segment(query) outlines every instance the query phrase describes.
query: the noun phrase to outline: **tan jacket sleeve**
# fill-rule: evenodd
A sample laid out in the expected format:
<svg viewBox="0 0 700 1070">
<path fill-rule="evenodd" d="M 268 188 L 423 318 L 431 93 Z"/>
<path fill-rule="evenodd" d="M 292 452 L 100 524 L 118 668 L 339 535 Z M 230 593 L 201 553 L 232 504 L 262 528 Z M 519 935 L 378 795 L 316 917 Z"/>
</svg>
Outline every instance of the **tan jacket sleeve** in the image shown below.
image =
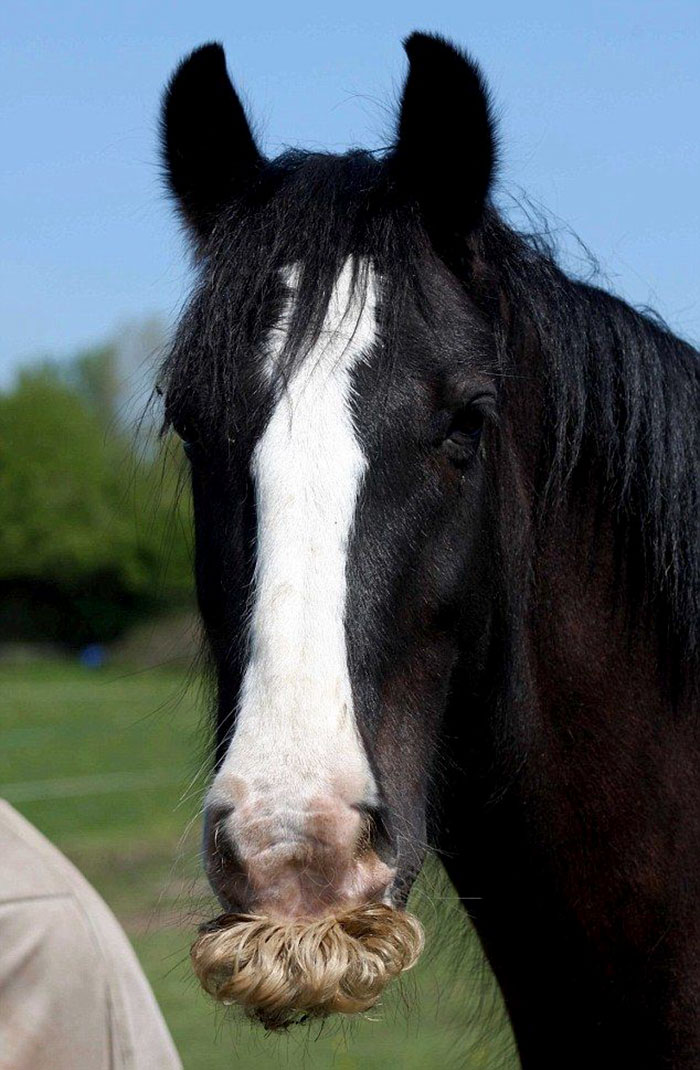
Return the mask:
<svg viewBox="0 0 700 1070">
<path fill-rule="evenodd" d="M 181 1070 L 182 1065 L 151 990 L 127 938 L 113 914 L 76 868 L 45 838 L 5 802 L 0 799 L 0 1070 Z"/>
</svg>

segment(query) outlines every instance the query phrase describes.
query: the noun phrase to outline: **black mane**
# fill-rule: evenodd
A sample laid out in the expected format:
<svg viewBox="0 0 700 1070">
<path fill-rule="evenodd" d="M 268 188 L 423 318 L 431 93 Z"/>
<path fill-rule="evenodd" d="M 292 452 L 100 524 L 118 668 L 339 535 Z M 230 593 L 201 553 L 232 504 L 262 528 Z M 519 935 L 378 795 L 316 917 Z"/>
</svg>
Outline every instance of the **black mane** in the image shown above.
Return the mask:
<svg viewBox="0 0 700 1070">
<path fill-rule="evenodd" d="M 700 454 L 700 356 L 694 348 L 674 335 L 661 320 L 592 285 L 571 279 L 558 267 L 555 254 L 537 238 L 523 238 L 492 213 L 477 238 L 479 254 L 504 296 L 513 321 L 500 334 L 505 349 L 501 364 L 513 374 L 527 374 L 527 357 L 538 350 L 542 390 L 542 456 L 538 474 L 539 524 L 549 524 L 548 510 L 574 489 L 592 490 L 597 505 L 611 515 L 616 529 L 617 552 L 637 609 L 645 606 L 652 614 L 667 653 L 679 670 L 699 655 L 700 575 L 698 461 Z"/>
</svg>

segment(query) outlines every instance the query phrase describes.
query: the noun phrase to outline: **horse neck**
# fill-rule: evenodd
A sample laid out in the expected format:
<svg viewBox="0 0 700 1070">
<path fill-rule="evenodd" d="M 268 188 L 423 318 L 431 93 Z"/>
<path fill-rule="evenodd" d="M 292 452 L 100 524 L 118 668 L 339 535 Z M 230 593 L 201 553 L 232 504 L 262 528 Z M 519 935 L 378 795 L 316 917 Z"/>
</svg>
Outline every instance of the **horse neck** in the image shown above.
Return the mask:
<svg viewBox="0 0 700 1070">
<path fill-rule="evenodd" d="M 521 411 L 513 414 L 510 470 L 501 487 L 511 497 L 500 518 L 506 585 L 487 670 L 502 686 L 477 688 L 463 676 L 457 680 L 449 722 L 462 739 L 461 773 L 455 776 L 447 817 L 449 869 L 461 895 L 470 898 L 470 910 L 505 997 L 525 1066 L 695 1066 L 700 1052 L 697 1000 L 700 987 L 700 838 L 699 731 L 687 695 L 673 712 L 652 614 L 638 615 L 635 599 L 618 567 L 616 519 L 598 505 L 593 483 L 580 493 L 571 492 L 543 521 L 532 514 L 534 447 L 517 435 L 532 417 L 532 402 L 523 391 Z M 474 813 L 467 850 L 456 845 L 463 812 Z"/>
</svg>

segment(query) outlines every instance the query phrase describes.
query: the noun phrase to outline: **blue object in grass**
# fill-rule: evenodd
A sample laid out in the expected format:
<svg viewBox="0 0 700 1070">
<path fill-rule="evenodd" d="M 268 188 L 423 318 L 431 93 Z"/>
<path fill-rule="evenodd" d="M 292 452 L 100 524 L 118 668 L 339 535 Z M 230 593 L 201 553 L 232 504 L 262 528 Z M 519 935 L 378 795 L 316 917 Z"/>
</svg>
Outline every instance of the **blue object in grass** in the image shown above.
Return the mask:
<svg viewBox="0 0 700 1070">
<path fill-rule="evenodd" d="M 103 645 L 98 643 L 87 644 L 80 652 L 79 657 L 80 664 L 86 668 L 91 669 L 99 669 L 104 665 L 105 659 L 105 651 Z"/>
</svg>

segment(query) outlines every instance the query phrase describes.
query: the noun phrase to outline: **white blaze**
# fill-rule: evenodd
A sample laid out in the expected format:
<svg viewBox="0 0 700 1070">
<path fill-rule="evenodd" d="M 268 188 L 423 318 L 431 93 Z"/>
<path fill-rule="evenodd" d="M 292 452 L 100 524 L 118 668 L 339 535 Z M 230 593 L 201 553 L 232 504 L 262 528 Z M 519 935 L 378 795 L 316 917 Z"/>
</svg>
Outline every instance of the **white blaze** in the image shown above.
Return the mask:
<svg viewBox="0 0 700 1070">
<path fill-rule="evenodd" d="M 349 802 L 373 802 L 377 792 L 354 716 L 345 640 L 346 570 L 349 539 L 366 462 L 353 426 L 351 409 L 352 371 L 367 355 L 375 335 L 376 295 L 372 270 L 365 272 L 366 284 L 352 288 L 352 261 L 348 261 L 337 279 L 318 340 L 300 360 L 279 397 L 251 461 L 257 508 L 257 557 L 249 639 L 249 659 L 243 680 L 235 733 L 211 795 L 223 800 L 232 777 L 264 802 L 266 810 L 300 811 L 317 795 L 340 794 Z M 293 292 L 281 324 L 271 332 L 266 358 L 271 377 L 288 333 L 296 274 L 290 271 L 286 280 Z"/>
</svg>

